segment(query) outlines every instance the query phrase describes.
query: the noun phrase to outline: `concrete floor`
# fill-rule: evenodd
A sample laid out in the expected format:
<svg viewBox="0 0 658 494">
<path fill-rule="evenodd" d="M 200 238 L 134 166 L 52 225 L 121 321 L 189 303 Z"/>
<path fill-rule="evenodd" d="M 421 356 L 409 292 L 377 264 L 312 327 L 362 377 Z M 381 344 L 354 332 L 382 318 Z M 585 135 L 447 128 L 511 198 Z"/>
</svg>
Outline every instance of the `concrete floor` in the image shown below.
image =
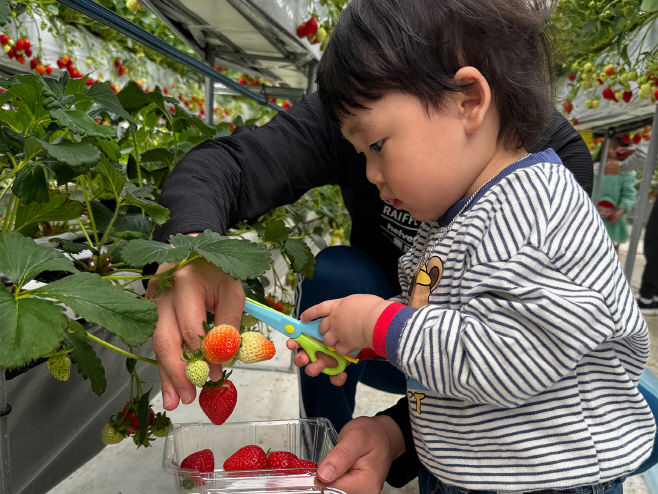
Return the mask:
<svg viewBox="0 0 658 494">
<path fill-rule="evenodd" d="M 132 441 L 125 441 L 119 444 L 106 447 L 102 452 L 49 492 L 49 494 L 76 494 L 80 492 L 92 492 L 96 494 L 106 494 L 159 493 L 174 492 L 174 479 L 161 469 L 164 439 L 157 439 L 152 447 L 136 449 Z M 278 355 L 271 362 L 236 368 L 231 378 L 239 392 L 238 403 L 229 421 L 252 421 L 292 419 L 298 417 L 298 390 L 296 373 L 290 371 L 290 355 L 284 345 L 284 337 L 273 333 Z M 369 416 L 394 404 L 400 397 L 378 391 L 360 384 L 357 391 L 357 402 L 355 416 Z M 195 401 L 192 405 L 178 407 L 174 412 L 168 413 L 174 423 L 209 422 Z M 623 486 L 626 494 L 650 494 L 647 485 L 642 476 L 628 478 Z M 632 283 L 633 290 L 637 290 L 644 263 L 642 253 L 638 251 Z M 387 485 L 384 494 L 415 494 L 419 491 L 414 481 L 402 489 L 394 489 Z M 647 317 L 653 343 L 658 341 L 658 315 Z M 651 370 L 658 374 L 658 345 L 654 345 L 648 365 Z M 162 411 L 162 403 L 159 395 L 153 402 L 155 412 Z M 623 244 L 620 249 L 620 259 L 626 257 Z"/>
</svg>

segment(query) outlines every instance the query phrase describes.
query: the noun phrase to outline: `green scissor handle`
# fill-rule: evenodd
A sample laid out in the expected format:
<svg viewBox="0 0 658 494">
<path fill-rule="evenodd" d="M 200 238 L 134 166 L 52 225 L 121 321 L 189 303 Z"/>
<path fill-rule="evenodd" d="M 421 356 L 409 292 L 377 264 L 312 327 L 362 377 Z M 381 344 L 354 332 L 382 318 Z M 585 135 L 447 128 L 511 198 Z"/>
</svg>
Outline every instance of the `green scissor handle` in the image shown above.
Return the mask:
<svg viewBox="0 0 658 494">
<path fill-rule="evenodd" d="M 321 371 L 324 373 L 331 376 L 337 375 L 344 371 L 347 365 L 347 359 L 343 356 L 331 350 L 324 344 L 304 334 L 303 334 L 294 340 L 305 350 L 312 362 L 317 360 L 316 352 L 321 352 L 331 356 L 337 360 L 337 367 L 326 367 Z M 349 361 L 358 362 L 358 360 L 349 358 Z"/>
</svg>

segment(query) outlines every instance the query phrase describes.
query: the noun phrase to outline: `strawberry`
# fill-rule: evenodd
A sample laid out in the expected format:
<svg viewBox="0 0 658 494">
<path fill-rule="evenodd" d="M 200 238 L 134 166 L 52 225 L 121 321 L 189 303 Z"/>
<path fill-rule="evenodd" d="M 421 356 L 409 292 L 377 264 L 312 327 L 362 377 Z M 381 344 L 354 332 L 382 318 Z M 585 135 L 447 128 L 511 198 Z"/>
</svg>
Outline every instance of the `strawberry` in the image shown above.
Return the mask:
<svg viewBox="0 0 658 494">
<path fill-rule="evenodd" d="M 32 59 L 30 62 L 30 66 L 31 70 L 35 70 L 39 62 L 37 59 Z"/>
<path fill-rule="evenodd" d="M 563 107 L 566 112 L 570 114 L 573 109 L 573 104 L 570 102 L 566 101 L 563 103 Z"/>
<path fill-rule="evenodd" d="M 230 130 L 232 130 L 232 131 L 236 129 L 236 126 L 234 125 L 229 125 Z"/>
<path fill-rule="evenodd" d="M 209 381 L 203 387 L 199 395 L 199 405 L 211 422 L 216 425 L 220 425 L 224 423 L 234 410 L 237 400 L 237 391 L 234 385 L 228 378 L 232 371 L 228 372 L 224 371 L 222 378 L 218 381 Z"/>
<path fill-rule="evenodd" d="M 31 48 L 31 41 L 27 38 L 24 39 L 25 48 L 26 50 Z"/>
<path fill-rule="evenodd" d="M 611 88 L 607 87 L 602 91 L 602 97 L 605 99 L 613 99 L 614 97 L 614 93 Z"/>
<path fill-rule="evenodd" d="M 274 344 L 258 331 L 249 331 L 242 334 L 242 343 L 237 354 L 237 359 L 246 364 L 251 364 L 263 361 L 269 360 L 274 356 L 276 351 Z"/>
<path fill-rule="evenodd" d="M 202 360 L 202 355 L 200 359 L 194 358 L 189 361 L 186 367 L 186 375 L 189 380 L 197 387 L 203 387 L 206 382 L 207 382 L 209 373 L 209 367 L 207 361 Z"/>
<path fill-rule="evenodd" d="M 15 49 L 13 48 L 11 48 L 7 53 L 8 57 L 11 59 L 15 57 L 16 55 Z"/>
<path fill-rule="evenodd" d="M 45 71 L 47 75 L 51 75 L 52 74 L 52 70 L 53 70 L 51 66 L 49 65 L 45 67 Z"/>
<path fill-rule="evenodd" d="M 239 79 L 238 83 L 243 85 L 247 83 L 247 82 L 244 78 L 240 78 L 242 79 Z"/>
<path fill-rule="evenodd" d="M 87 86 L 91 86 L 96 82 L 92 79 L 88 79 L 85 81 L 85 85 Z"/>
<path fill-rule="evenodd" d="M 238 450 L 224 462 L 223 467 L 225 471 L 254 470 L 267 469 L 267 456 L 264 450 L 258 446 L 254 445 L 248 445 Z"/>
<path fill-rule="evenodd" d="M 232 326 L 227 324 L 223 324 L 209 330 L 205 337 L 202 337 L 202 347 L 207 361 L 211 363 L 220 364 L 227 362 L 235 356 L 241 344 L 240 334 L 238 330 Z M 204 322 L 204 328 L 209 329 L 209 326 Z"/>
<path fill-rule="evenodd" d="M 292 461 L 291 462 L 289 468 L 298 468 L 301 470 L 295 470 L 292 474 L 299 474 L 314 473 L 317 469 L 318 465 L 312 461 L 306 460 L 297 459 Z"/>
<path fill-rule="evenodd" d="M 171 420 L 166 416 L 166 412 L 158 412 L 153 419 L 152 423 L 150 427 L 151 433 L 156 437 L 166 437 L 167 435 L 168 429 L 171 424 Z"/>
<path fill-rule="evenodd" d="M 316 33 L 318 29 L 317 19 L 315 17 L 311 17 L 305 24 L 304 33 L 306 37 L 316 34 Z"/>
<path fill-rule="evenodd" d="M 168 88 L 164 87 L 166 88 L 163 88 L 163 94 L 167 95 L 169 91 Z"/>
<path fill-rule="evenodd" d="M 7 34 L 4 34 L 0 35 L 0 44 L 2 45 L 6 45 L 9 41 L 9 37 Z"/>
<path fill-rule="evenodd" d="M 16 42 L 15 47 L 15 48 L 17 52 L 24 51 L 25 49 L 25 44 L 24 40 L 20 39 Z"/>
<path fill-rule="evenodd" d="M 67 381 L 70 376 L 71 362 L 68 356 L 64 354 L 58 354 L 48 358 L 47 366 L 51 374 L 57 379 L 61 381 Z"/>
<path fill-rule="evenodd" d="M 57 65 L 60 70 L 64 69 L 66 66 L 66 62 L 65 62 L 61 59 L 57 60 Z"/>
<path fill-rule="evenodd" d="M 633 140 L 634 144 L 636 144 L 636 145 L 640 143 L 642 139 L 642 135 L 638 133 L 634 135 Z"/>
<path fill-rule="evenodd" d="M 17 55 L 16 59 L 20 64 L 24 64 L 25 62 L 25 57 L 22 55 L 18 56 Z"/>
<path fill-rule="evenodd" d="M 298 460 L 297 456 L 292 453 L 284 451 L 275 451 L 270 453 L 267 457 L 267 469 L 274 469 L 289 468 L 293 460 Z"/>
<path fill-rule="evenodd" d="M 124 66 L 122 64 L 118 69 L 118 74 L 119 76 L 123 76 L 125 74 L 125 70 L 126 70 Z"/>
<path fill-rule="evenodd" d="M 627 104 L 631 100 L 633 95 L 632 91 L 624 91 L 623 94 L 623 99 Z"/>
<path fill-rule="evenodd" d="M 42 76 L 46 73 L 46 68 L 42 65 L 38 64 L 40 65 L 37 65 L 36 70 L 39 75 Z"/>
<path fill-rule="evenodd" d="M 128 431 L 131 435 L 135 434 L 139 426 L 139 422 L 137 414 L 137 404 L 130 402 L 125 405 L 122 413 L 128 426 Z M 151 425 L 154 419 L 155 415 L 152 409 L 149 409 L 149 425 Z"/>
<path fill-rule="evenodd" d="M 615 67 L 612 65 L 607 65 L 604 70 L 604 73 L 605 71 L 606 75 L 611 76 L 613 75 L 615 71 Z"/>
<path fill-rule="evenodd" d="M 288 101 L 284 101 L 282 105 L 284 109 L 288 110 L 291 106 L 289 102 Z"/>
<path fill-rule="evenodd" d="M 25 51 L 25 56 L 29 57 L 28 58 L 32 57 L 33 53 L 34 52 L 30 49 L 32 48 L 26 48 Z"/>
<path fill-rule="evenodd" d="M 578 120 L 579 119 L 575 118 L 573 120 L 573 125 L 578 125 Z"/>
<path fill-rule="evenodd" d="M 305 32 L 305 28 L 306 24 L 304 23 L 303 23 L 298 26 L 297 31 L 296 31 L 299 38 L 303 38 L 306 36 Z"/>
<path fill-rule="evenodd" d="M 570 74 L 568 77 L 569 80 L 573 82 L 576 78 L 576 74 Z"/>
<path fill-rule="evenodd" d="M 202 473 L 213 472 L 214 470 L 214 457 L 213 452 L 209 449 L 206 449 L 193 453 L 185 458 L 181 463 L 180 468 L 189 469 L 197 470 Z"/>
<path fill-rule="evenodd" d="M 115 59 L 114 62 L 114 67 L 118 70 L 121 65 L 121 62 L 117 59 Z"/>
<path fill-rule="evenodd" d="M 103 443 L 107 445 L 113 444 L 117 444 L 124 439 L 124 435 L 117 431 L 111 423 L 107 423 L 103 428 L 101 434 Z"/>
</svg>

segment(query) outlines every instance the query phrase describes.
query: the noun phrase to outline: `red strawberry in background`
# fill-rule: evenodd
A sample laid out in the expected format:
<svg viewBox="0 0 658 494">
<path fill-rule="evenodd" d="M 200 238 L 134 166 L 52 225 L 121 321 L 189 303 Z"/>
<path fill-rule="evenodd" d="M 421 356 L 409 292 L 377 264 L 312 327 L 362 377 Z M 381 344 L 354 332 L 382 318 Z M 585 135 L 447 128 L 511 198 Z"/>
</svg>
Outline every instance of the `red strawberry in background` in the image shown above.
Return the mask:
<svg viewBox="0 0 658 494">
<path fill-rule="evenodd" d="M 51 66 L 49 65 L 45 67 L 46 74 L 50 75 L 52 74 L 52 70 L 53 70 Z"/>
<path fill-rule="evenodd" d="M 258 446 L 254 445 L 248 445 L 238 450 L 224 462 L 223 467 L 225 471 L 253 470 L 266 469 L 267 467 L 267 456 L 264 450 Z"/>
<path fill-rule="evenodd" d="M 289 102 L 288 101 L 284 101 L 282 105 L 284 109 L 288 110 L 291 106 Z"/>
<path fill-rule="evenodd" d="M 316 34 L 318 29 L 317 19 L 315 17 L 311 17 L 306 23 L 305 26 L 304 33 L 306 37 Z"/>
<path fill-rule="evenodd" d="M 297 34 L 299 38 L 303 38 L 306 36 L 305 31 L 306 24 L 304 23 L 303 23 L 299 25 L 297 29 Z"/>
<path fill-rule="evenodd" d="M 9 37 L 7 34 L 4 34 L 0 35 L 0 44 L 2 45 L 6 45 L 9 41 Z"/>
<path fill-rule="evenodd" d="M 566 101 L 563 103 L 563 107 L 566 112 L 570 114 L 573 109 L 573 104 L 570 102 Z"/>
<path fill-rule="evenodd" d="M 629 134 L 625 134 L 621 136 L 622 142 L 625 144 L 629 144 L 630 142 L 630 138 Z"/>
<path fill-rule="evenodd" d="M 233 411 L 237 402 L 237 391 L 232 382 L 228 379 L 232 371 L 228 372 L 224 371 L 222 378 L 218 381 L 210 381 L 205 384 L 199 395 L 199 405 L 211 422 L 216 425 L 221 425 L 226 421 Z"/>
<path fill-rule="evenodd" d="M 568 77 L 569 80 L 571 81 L 575 81 L 576 77 L 576 74 L 570 74 Z"/>
<path fill-rule="evenodd" d="M 119 76 L 123 76 L 124 75 L 126 70 L 125 67 L 126 66 L 121 65 L 118 69 L 118 74 Z"/>
<path fill-rule="evenodd" d="M 639 144 L 642 140 L 642 135 L 638 133 L 634 135 L 633 140 L 634 144 Z"/>
<path fill-rule="evenodd" d="M 30 66 L 31 70 L 35 70 L 37 66 L 38 64 L 39 66 L 39 61 L 36 59 L 32 59 L 30 62 Z"/>
<path fill-rule="evenodd" d="M 270 454 L 267 457 L 267 469 L 273 469 L 290 468 L 293 461 L 298 460 L 297 456 L 292 453 L 284 451 L 276 451 L 268 453 Z"/>
<path fill-rule="evenodd" d="M 117 70 L 120 68 L 121 64 L 121 62 L 117 59 L 114 60 L 114 65 Z"/>
<path fill-rule="evenodd" d="M 631 100 L 633 95 L 632 91 L 624 91 L 623 94 L 623 99 L 627 104 Z"/>
</svg>

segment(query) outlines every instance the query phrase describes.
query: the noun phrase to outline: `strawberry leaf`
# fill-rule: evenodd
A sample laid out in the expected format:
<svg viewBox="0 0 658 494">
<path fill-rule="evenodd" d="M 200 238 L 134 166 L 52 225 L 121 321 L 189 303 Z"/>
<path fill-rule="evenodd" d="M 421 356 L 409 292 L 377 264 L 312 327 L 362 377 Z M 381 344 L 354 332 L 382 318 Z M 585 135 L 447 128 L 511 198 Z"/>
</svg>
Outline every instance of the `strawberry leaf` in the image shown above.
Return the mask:
<svg viewBox="0 0 658 494">
<path fill-rule="evenodd" d="M 78 371 L 85 380 L 89 379 L 93 392 L 100 396 L 104 392 L 107 386 L 107 382 L 104 368 L 100 359 L 96 354 L 93 348 L 88 342 L 81 338 L 76 334 L 66 333 L 65 337 L 68 348 L 72 350 L 71 355 L 71 360 L 76 366 Z"/>
<path fill-rule="evenodd" d="M 261 237 L 261 242 L 269 242 L 282 245 L 284 243 L 291 231 L 291 229 L 285 226 L 284 222 L 281 220 L 276 220 L 272 221 L 268 221 L 265 225 L 265 233 Z"/>
<path fill-rule="evenodd" d="M 0 368 L 9 369 L 20 367 L 50 352 L 59 346 L 64 336 L 64 330 L 68 320 L 62 308 L 51 301 L 32 298 L 17 299 L 0 283 Z"/>
<path fill-rule="evenodd" d="M 289 258 L 292 264 L 292 268 L 294 272 L 302 274 L 312 280 L 315 263 L 315 259 L 309 247 L 301 239 L 286 239 L 284 246 L 284 251 Z"/>
<path fill-rule="evenodd" d="M 11 8 L 9 0 L 0 0 L 0 26 L 4 26 L 11 21 Z"/>
<path fill-rule="evenodd" d="M 47 270 L 52 271 L 64 271 L 73 272 L 77 271 L 71 261 L 61 253 L 52 247 L 38 245 L 33 240 L 18 233 L 5 233 L 0 235 L 0 271 L 17 286 L 22 286 L 42 272 Z"/>
<path fill-rule="evenodd" d="M 144 212 L 148 214 L 155 223 L 160 224 L 166 222 L 169 218 L 169 210 L 154 201 L 144 197 L 147 188 L 139 188 L 131 183 L 126 183 L 123 189 L 122 194 L 124 203 L 135 206 L 140 207 Z"/>
<path fill-rule="evenodd" d="M 98 148 L 88 143 L 83 143 L 63 142 L 56 144 L 51 144 L 44 141 L 40 141 L 43 148 L 51 158 L 59 162 L 66 163 L 69 167 L 76 168 L 80 168 L 83 173 L 87 171 L 92 166 L 99 162 L 101 154 Z"/>
<path fill-rule="evenodd" d="M 105 156 L 96 167 L 96 171 L 108 180 L 116 198 L 118 199 L 127 181 L 109 160 Z"/>
<path fill-rule="evenodd" d="M 135 298 L 108 280 L 101 278 L 98 274 L 88 273 L 77 273 L 35 290 L 31 293 L 36 296 L 55 299 L 69 307 L 79 316 L 83 317 L 88 321 L 97 323 L 116 335 L 127 345 L 139 345 L 148 340 L 154 330 L 157 317 L 155 306 L 151 301 Z"/>
<path fill-rule="evenodd" d="M 145 93 L 138 84 L 133 81 L 129 81 L 127 85 L 118 93 L 118 99 L 125 110 L 132 114 L 151 104 L 155 104 L 163 113 L 166 111 L 162 94 L 155 92 Z"/>
<path fill-rule="evenodd" d="M 26 204 L 20 203 L 18 208 L 14 227 L 16 231 L 21 232 L 29 230 L 30 226 L 36 223 L 47 221 L 61 221 L 79 218 L 78 217 L 84 205 L 78 201 L 69 201 L 69 195 L 56 192 L 57 191 L 49 191 L 49 200 L 45 203 L 36 203 Z"/>
<path fill-rule="evenodd" d="M 149 431 L 149 416 L 150 406 L 149 397 L 152 387 L 140 397 L 137 408 L 138 426 L 136 434 L 138 447 L 142 445 L 148 446 L 149 444 L 145 440 Z"/>
<path fill-rule="evenodd" d="M 176 248 L 175 249 L 164 243 L 148 240 L 134 240 L 128 242 L 123 248 L 121 252 L 121 257 L 124 262 L 134 267 L 142 267 L 149 263 L 154 262 L 161 264 L 165 262 L 181 261 L 187 257 L 190 253 L 192 249 Z"/>
<path fill-rule="evenodd" d="M 41 203 L 47 202 L 49 198 L 49 191 L 44 171 L 44 167 L 34 164 L 29 164 L 18 172 L 12 186 L 12 192 L 20 199 L 22 204 Z"/>
<path fill-rule="evenodd" d="M 107 83 L 96 84 L 91 86 L 85 95 L 90 98 L 104 109 L 128 121 L 133 130 L 137 130 L 137 124 L 128 112 L 124 108 L 121 104 L 119 99 L 117 96 Z"/>
<path fill-rule="evenodd" d="M 193 248 L 200 256 L 213 263 L 223 271 L 230 274 L 233 278 L 244 280 L 260 276 L 268 270 L 272 262 L 271 253 L 255 243 L 245 240 L 229 239 L 207 229 L 205 232 L 193 238 L 192 244 Z"/>
<path fill-rule="evenodd" d="M 78 135 L 92 137 L 99 137 L 107 139 L 117 138 L 113 127 L 97 124 L 95 120 L 85 112 L 78 110 L 67 110 L 60 108 L 50 111 L 50 117 L 57 122 L 63 127 Z"/>
</svg>

